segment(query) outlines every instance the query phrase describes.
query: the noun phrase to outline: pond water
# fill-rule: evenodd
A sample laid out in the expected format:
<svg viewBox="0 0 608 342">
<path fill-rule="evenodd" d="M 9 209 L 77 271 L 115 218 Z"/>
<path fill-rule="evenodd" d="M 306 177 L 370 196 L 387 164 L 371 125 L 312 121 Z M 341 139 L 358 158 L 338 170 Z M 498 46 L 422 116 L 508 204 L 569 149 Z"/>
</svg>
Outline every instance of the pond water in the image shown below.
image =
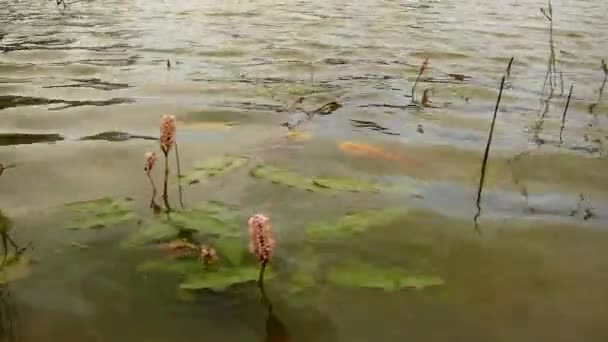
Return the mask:
<svg viewBox="0 0 608 342">
<path fill-rule="evenodd" d="M 0 163 L 8 167 L 0 175 L 0 226 L 22 250 L 17 258 L 9 240 L 9 255 L 1 270 L 0 333 L 3 341 L 391 341 L 608 341 L 608 171 L 608 95 L 602 97 L 608 71 L 602 70 L 602 59 L 608 59 L 608 1 L 553 1 L 551 12 L 546 1 L 417 0 L 319 1 L 151 1 L 129 0 L 88 1 L 0 0 Z M 176 115 L 183 203 L 181 208 L 174 148 L 170 153 L 169 203 L 174 210 L 169 216 L 150 210 L 152 190 L 144 168 L 144 152 L 155 151 L 159 157 L 151 176 L 159 192 L 154 201 L 161 208 L 164 159 L 157 142 L 161 114 Z M 258 211 L 270 216 L 277 245 L 265 278 L 265 298 L 256 284 L 258 263 L 247 251 L 247 219 Z M 487 165 L 478 225 L 473 224 L 483 155 L 501 80 L 507 74 Z M 178 236 L 216 248 L 217 263 L 206 267 L 193 255 L 173 256 Z M 332 113 L 302 120 L 292 131 L 280 124 L 297 119 L 298 111 L 289 105 L 299 100 L 308 112 L 334 100 L 341 105 Z M 411 95 L 425 57 L 429 64 Z M 431 102 L 420 103 L 426 89 Z"/>
</svg>

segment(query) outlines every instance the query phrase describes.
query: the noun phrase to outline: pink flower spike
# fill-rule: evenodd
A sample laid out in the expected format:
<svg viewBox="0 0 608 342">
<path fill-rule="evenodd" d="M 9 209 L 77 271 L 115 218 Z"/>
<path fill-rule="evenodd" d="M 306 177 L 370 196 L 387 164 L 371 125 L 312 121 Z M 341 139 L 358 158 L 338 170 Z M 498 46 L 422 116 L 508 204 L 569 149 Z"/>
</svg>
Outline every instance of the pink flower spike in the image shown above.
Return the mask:
<svg viewBox="0 0 608 342">
<path fill-rule="evenodd" d="M 266 263 L 270 261 L 275 243 L 272 235 L 269 217 L 262 214 L 256 214 L 248 220 L 250 244 L 250 251 L 257 257 L 260 262 Z"/>
<path fill-rule="evenodd" d="M 176 128 L 176 119 L 174 115 L 163 115 L 161 119 L 160 132 L 160 142 L 161 150 L 167 155 L 175 142 Z"/>
<path fill-rule="evenodd" d="M 144 171 L 149 175 L 153 168 L 155 164 L 157 157 L 156 158 L 156 153 L 152 152 L 146 152 L 144 156 L 145 158 L 145 164 Z"/>
</svg>

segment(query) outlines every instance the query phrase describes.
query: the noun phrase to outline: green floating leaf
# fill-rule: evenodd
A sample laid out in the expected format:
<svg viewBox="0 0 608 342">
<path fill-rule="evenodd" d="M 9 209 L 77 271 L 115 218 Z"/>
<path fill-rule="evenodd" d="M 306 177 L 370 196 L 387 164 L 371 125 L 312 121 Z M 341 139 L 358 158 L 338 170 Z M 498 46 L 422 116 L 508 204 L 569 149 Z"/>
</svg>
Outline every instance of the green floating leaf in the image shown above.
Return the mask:
<svg viewBox="0 0 608 342">
<path fill-rule="evenodd" d="M 31 266 L 32 264 L 30 259 L 23 255 L 9 255 L 5 261 L 4 265 L 0 266 L 0 285 L 4 285 L 26 277 L 30 275 L 31 271 Z"/>
<path fill-rule="evenodd" d="M 382 267 L 361 262 L 359 263 L 353 263 L 332 267 L 327 274 L 327 280 L 332 284 L 343 287 L 353 287 L 382 289 L 388 291 L 394 291 L 404 289 L 415 289 L 417 290 L 444 285 L 443 279 L 437 276 L 420 275 L 410 274 L 401 268 L 395 267 Z"/>
<path fill-rule="evenodd" d="M 223 291 L 231 286 L 248 282 L 252 282 L 257 280 L 259 275 L 259 268 L 254 266 L 245 266 L 241 267 L 228 268 L 224 267 L 216 270 L 203 270 L 193 274 L 189 274 L 186 278 L 180 285 L 180 289 L 187 290 L 200 290 L 207 289 L 217 291 Z M 271 275 L 268 268 L 265 273 L 265 279 L 269 279 Z"/>
<path fill-rule="evenodd" d="M 175 239 L 179 234 L 179 229 L 165 222 L 159 221 L 144 221 L 138 230 L 133 233 L 123 242 L 123 246 L 142 246 L 147 244 L 165 242 Z"/>
<path fill-rule="evenodd" d="M 379 192 L 381 189 L 374 184 L 356 180 L 352 179 L 334 178 L 330 178 L 318 177 L 313 179 L 313 184 L 319 187 L 326 189 L 331 189 L 340 191 L 361 192 Z"/>
<path fill-rule="evenodd" d="M 240 266 L 242 263 L 248 252 L 247 245 L 242 239 L 236 238 L 219 238 L 221 239 L 214 240 L 211 244 L 218 254 L 220 259 L 220 263 L 224 264 L 228 264 L 232 266 Z"/>
<path fill-rule="evenodd" d="M 172 212 L 168 217 L 163 215 L 162 219 L 144 221 L 138 230 L 133 233 L 123 242 L 123 246 L 139 246 L 173 240 L 184 233 L 200 233 L 223 237 L 237 237 L 244 234 L 245 230 L 241 226 L 238 212 L 236 208 L 217 202 L 208 202 L 190 210 Z"/>
<path fill-rule="evenodd" d="M 306 236 L 310 239 L 331 239 L 347 237 L 355 234 L 362 233 L 372 228 L 389 224 L 405 214 L 407 210 L 401 209 L 386 209 L 384 210 L 372 210 L 348 214 L 333 222 L 312 224 L 306 227 Z"/>
<path fill-rule="evenodd" d="M 179 229 L 197 231 L 206 234 L 221 236 L 240 236 L 244 231 L 240 223 L 239 213 L 236 208 L 217 202 L 209 202 L 204 205 L 185 211 L 171 213 L 169 217 L 166 221 L 169 224 L 179 228 Z"/>
<path fill-rule="evenodd" d="M 318 190 L 319 188 L 314 185 L 311 178 L 304 177 L 287 170 L 277 168 L 272 166 L 259 165 L 250 171 L 251 176 L 262 179 L 266 179 L 274 183 L 285 185 L 287 186 L 310 191 Z"/>
<path fill-rule="evenodd" d="M 70 229 L 95 229 L 113 226 L 135 219 L 135 216 L 128 206 L 129 199 L 117 199 L 109 197 L 100 198 L 100 199 L 85 201 L 66 203 L 65 207 L 75 215 L 73 221 L 70 225 Z"/>
<path fill-rule="evenodd" d="M 303 176 L 291 171 L 271 166 L 263 165 L 259 165 L 250 171 L 251 176 L 261 179 L 266 179 L 274 183 L 309 191 L 322 191 L 326 190 L 360 192 L 376 192 L 381 191 L 379 187 L 371 183 L 348 178 L 316 177 L 309 177 Z"/>
<path fill-rule="evenodd" d="M 247 164 L 249 159 L 248 157 L 232 155 L 226 155 L 226 156 L 210 159 L 201 163 L 195 164 L 192 170 L 182 175 L 182 180 L 188 184 L 193 184 L 203 182 L 208 179 L 231 171 L 241 167 Z"/>
</svg>

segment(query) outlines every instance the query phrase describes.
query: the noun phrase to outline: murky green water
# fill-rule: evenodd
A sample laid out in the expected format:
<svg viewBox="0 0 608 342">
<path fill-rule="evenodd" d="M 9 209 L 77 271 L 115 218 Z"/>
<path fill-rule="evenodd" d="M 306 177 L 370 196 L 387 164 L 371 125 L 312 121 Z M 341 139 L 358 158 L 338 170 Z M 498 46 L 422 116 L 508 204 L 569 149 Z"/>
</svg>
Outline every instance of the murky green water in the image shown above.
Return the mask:
<svg viewBox="0 0 608 342">
<path fill-rule="evenodd" d="M 608 1 L 553 2 L 553 41 L 557 71 L 545 82 L 551 49 L 549 22 L 538 9 L 548 5 L 542 1 L 315 1 L 69 1 L 65 8 L 50 1 L 0 1 L 0 163 L 13 166 L 0 175 L 0 210 L 12 222 L 11 237 L 20 246 L 31 244 L 17 263 L 3 267 L 0 303 L 0 333 L 5 341 L 406 341 L 608 341 L 608 231 L 607 115 L 608 97 L 602 95 L 602 59 L 608 59 Z M 187 174 L 183 197 L 186 209 L 180 209 L 173 167 L 169 198 L 177 212 L 170 222 L 149 210 L 151 189 L 143 169 L 145 151 L 159 151 L 157 140 L 160 115 L 176 114 L 182 173 Z M 257 266 L 252 256 L 238 254 L 246 250 L 247 218 L 258 211 L 271 215 L 277 246 L 265 288 L 273 310 L 270 314 L 249 271 Z M 219 269 L 208 273 L 194 259 L 172 260 L 162 246 L 174 236 L 138 241 L 148 228 L 178 223 L 181 218 L 197 243 L 212 243 L 219 251 Z M 479 234 L 473 224 L 481 162 L 500 81 L 511 56 L 515 58 L 499 110 L 484 189 Z M 301 96 L 308 111 L 334 100 L 343 105 L 333 113 L 303 121 L 292 135 L 281 124 L 294 115 L 283 110 Z M 193 274 L 215 274 L 237 271 L 228 286 L 191 291 Z M 425 56 L 430 64 L 417 88 L 417 98 L 431 88 L 429 107 L 412 106 L 411 89 Z M 92 209 L 64 204 L 113 197 Z M 560 140 L 560 126 L 571 83 L 575 85 Z M 152 175 L 161 191 L 163 162 L 161 157 Z M 221 202 L 216 212 L 196 211 L 209 202 Z M 165 262 L 174 272 L 150 272 Z M 242 156 L 235 164 L 225 164 L 225 156 Z"/>
</svg>

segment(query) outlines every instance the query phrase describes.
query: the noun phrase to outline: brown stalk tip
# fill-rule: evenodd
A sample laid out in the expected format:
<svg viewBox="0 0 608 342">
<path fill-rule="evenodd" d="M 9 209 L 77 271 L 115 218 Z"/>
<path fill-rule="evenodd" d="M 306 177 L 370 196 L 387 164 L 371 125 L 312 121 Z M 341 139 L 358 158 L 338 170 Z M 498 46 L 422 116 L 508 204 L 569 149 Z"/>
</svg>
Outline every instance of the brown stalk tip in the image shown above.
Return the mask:
<svg viewBox="0 0 608 342">
<path fill-rule="evenodd" d="M 602 67 L 605 74 L 608 75 L 608 67 L 603 58 L 602 61 Z"/>
<path fill-rule="evenodd" d="M 250 244 L 250 251 L 260 262 L 265 263 L 270 261 L 275 244 L 275 241 L 272 237 L 272 235 L 269 216 L 261 214 L 255 214 L 248 220 Z"/>
<path fill-rule="evenodd" d="M 419 76 L 422 76 L 428 66 L 429 61 L 429 57 L 426 57 L 420 68 L 419 72 Z"/>
<path fill-rule="evenodd" d="M 149 174 L 152 170 L 155 164 L 157 157 L 156 158 L 156 153 L 152 152 L 146 152 L 144 156 L 145 158 L 145 164 L 144 171 Z"/>
<path fill-rule="evenodd" d="M 161 149 L 164 154 L 168 154 L 175 142 L 176 126 L 176 119 L 174 115 L 163 115 L 161 119 L 160 132 L 160 143 Z"/>
<path fill-rule="evenodd" d="M 205 245 L 202 245 L 200 251 L 200 257 L 201 261 L 203 264 L 208 266 L 214 264 L 217 260 L 217 255 L 215 249 L 209 246 Z"/>
</svg>

